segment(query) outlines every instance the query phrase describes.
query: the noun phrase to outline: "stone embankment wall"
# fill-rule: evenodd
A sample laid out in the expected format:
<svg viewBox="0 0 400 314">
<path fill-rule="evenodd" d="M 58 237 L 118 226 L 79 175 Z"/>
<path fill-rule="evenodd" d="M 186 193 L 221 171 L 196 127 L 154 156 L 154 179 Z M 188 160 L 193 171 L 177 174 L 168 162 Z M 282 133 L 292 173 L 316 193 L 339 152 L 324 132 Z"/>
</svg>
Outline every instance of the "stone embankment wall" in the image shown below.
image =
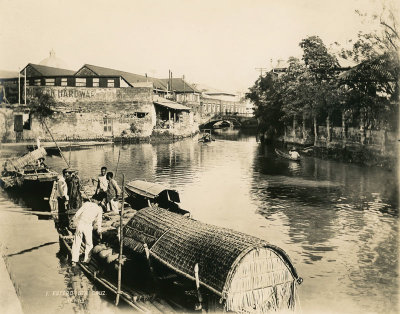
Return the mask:
<svg viewBox="0 0 400 314">
<path fill-rule="evenodd" d="M 152 101 L 153 93 L 152 88 L 145 87 L 131 88 L 121 88 L 115 89 L 103 88 L 47 87 L 28 87 L 27 92 L 28 97 L 34 95 L 35 89 L 39 88 L 45 93 L 52 95 L 57 102 L 52 115 L 43 120 L 56 140 L 107 139 L 117 137 L 130 137 L 143 138 L 151 136 L 155 121 L 155 109 Z M 51 141 L 51 137 L 39 118 L 33 114 L 29 114 L 29 108 L 18 105 L 12 109 L 4 108 L 0 111 L 0 120 L 6 121 L 0 125 L 0 137 L 3 142 L 39 139 Z M 15 124 L 16 116 L 23 116 L 24 128 L 18 128 Z"/>
<path fill-rule="evenodd" d="M 14 122 L 13 121 L 13 110 L 8 108 L 0 108 L 0 140 L 1 142 L 5 142 L 9 141 L 10 137 L 15 139 L 15 135 L 13 129 Z"/>
<path fill-rule="evenodd" d="M 56 101 L 53 114 L 43 120 L 30 112 L 28 106 L 16 105 L 9 108 L 0 108 L 0 138 L 1 142 L 30 141 L 39 138 L 44 141 L 52 141 L 51 136 L 47 130 L 49 129 L 55 140 L 102 140 L 113 139 L 117 141 L 136 141 L 147 140 L 151 137 L 170 138 L 174 139 L 194 135 L 198 130 L 197 115 L 192 112 L 182 111 L 177 113 L 179 119 L 162 129 L 156 128 L 157 120 L 156 109 L 153 103 L 153 87 L 103 88 L 71 87 L 50 86 L 42 87 L 29 86 L 27 90 L 27 98 L 35 95 L 38 88 L 42 93 L 51 95 Z"/>
</svg>

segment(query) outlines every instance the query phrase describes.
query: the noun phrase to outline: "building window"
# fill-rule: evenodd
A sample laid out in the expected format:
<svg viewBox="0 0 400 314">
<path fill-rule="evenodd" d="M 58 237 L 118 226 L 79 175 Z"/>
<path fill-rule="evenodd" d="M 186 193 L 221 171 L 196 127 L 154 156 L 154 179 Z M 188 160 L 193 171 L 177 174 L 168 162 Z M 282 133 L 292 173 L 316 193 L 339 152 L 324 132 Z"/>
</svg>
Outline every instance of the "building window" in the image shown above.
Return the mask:
<svg viewBox="0 0 400 314">
<path fill-rule="evenodd" d="M 79 87 L 86 87 L 86 78 L 76 78 L 76 86 Z"/>
<path fill-rule="evenodd" d="M 35 87 L 36 86 L 40 86 L 41 84 L 41 79 L 35 79 L 34 82 Z"/>
<path fill-rule="evenodd" d="M 55 84 L 55 79 L 53 78 L 46 78 L 45 81 L 45 85 L 48 86 L 54 86 Z"/>
<path fill-rule="evenodd" d="M 61 86 L 67 86 L 67 78 L 61 78 Z"/>
<path fill-rule="evenodd" d="M 148 114 L 148 112 L 135 112 L 134 115 L 138 118 L 143 118 L 147 116 Z"/>
<path fill-rule="evenodd" d="M 114 87 L 114 83 L 115 85 L 114 80 L 115 79 L 108 79 L 107 82 L 107 87 Z"/>
<path fill-rule="evenodd" d="M 104 132 L 108 133 L 112 132 L 112 119 L 110 118 L 105 118 L 107 117 L 103 118 L 104 128 Z"/>
<path fill-rule="evenodd" d="M 93 87 L 99 87 L 99 78 L 93 78 Z"/>
</svg>

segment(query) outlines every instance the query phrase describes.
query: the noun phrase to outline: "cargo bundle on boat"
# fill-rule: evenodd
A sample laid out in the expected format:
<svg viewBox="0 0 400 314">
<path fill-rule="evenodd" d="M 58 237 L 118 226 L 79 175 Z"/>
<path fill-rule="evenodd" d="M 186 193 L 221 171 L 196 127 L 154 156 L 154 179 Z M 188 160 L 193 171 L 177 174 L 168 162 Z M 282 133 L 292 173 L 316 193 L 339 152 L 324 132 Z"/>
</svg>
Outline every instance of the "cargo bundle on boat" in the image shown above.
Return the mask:
<svg viewBox="0 0 400 314">
<path fill-rule="evenodd" d="M 4 164 L 0 179 L 1 185 L 5 188 L 19 187 L 20 188 L 32 188 L 38 191 L 47 191 L 49 196 L 51 190 L 52 184 L 57 178 L 58 174 L 55 172 L 50 170 L 44 163 L 44 156 L 46 156 L 46 150 L 42 147 L 41 147 L 20 157 L 7 159 Z"/>
<path fill-rule="evenodd" d="M 149 259 L 154 265 L 154 271 L 165 278 L 165 271 L 178 275 L 183 281 L 199 282 L 201 292 L 207 296 L 208 308 L 214 303 L 221 310 L 239 312 L 264 312 L 285 309 L 294 309 L 296 300 L 296 287 L 301 281 L 289 258 L 283 250 L 263 240 L 235 231 L 203 223 L 165 210 L 157 207 L 149 207 L 138 211 L 124 228 L 124 252 L 129 256 L 139 255 L 148 250 Z"/>
</svg>

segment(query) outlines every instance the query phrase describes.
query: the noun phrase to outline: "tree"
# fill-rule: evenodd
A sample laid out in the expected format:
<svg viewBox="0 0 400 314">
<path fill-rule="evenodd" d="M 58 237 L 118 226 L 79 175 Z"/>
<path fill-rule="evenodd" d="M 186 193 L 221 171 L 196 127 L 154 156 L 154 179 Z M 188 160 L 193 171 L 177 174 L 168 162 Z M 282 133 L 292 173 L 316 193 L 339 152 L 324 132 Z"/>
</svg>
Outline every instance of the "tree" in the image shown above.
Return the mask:
<svg viewBox="0 0 400 314">
<path fill-rule="evenodd" d="M 338 64 L 336 57 L 329 53 L 323 41 L 317 36 L 309 36 L 301 41 L 299 45 L 303 50 L 303 65 L 297 60 L 293 58 L 289 60 L 290 64 L 285 78 L 287 86 L 286 90 L 285 105 L 284 110 L 287 116 L 293 114 L 295 120 L 297 114 L 301 114 L 303 118 L 303 130 L 305 118 L 312 118 L 314 131 L 314 143 L 316 143 L 317 137 L 317 116 L 323 112 L 327 113 L 327 119 L 328 141 L 330 137 L 330 115 L 336 109 L 337 105 L 335 94 L 337 88 L 336 79 L 336 75 Z"/>
<path fill-rule="evenodd" d="M 347 59 L 350 59 L 360 64 L 341 76 L 341 83 L 347 87 L 348 91 L 348 102 L 352 104 L 351 109 L 354 116 L 358 117 L 359 122 L 365 133 L 365 128 L 384 128 L 388 127 L 394 130 L 397 126 L 399 90 L 399 75 L 400 71 L 399 52 L 399 42 L 400 38 L 397 29 L 397 23 L 393 11 L 384 6 L 381 13 L 370 16 L 357 12 L 364 20 L 370 24 L 374 23 L 377 27 L 369 33 L 359 32 L 357 40 L 353 44 L 351 49 L 342 49 L 341 56 Z"/>
<path fill-rule="evenodd" d="M 52 108 L 55 106 L 56 102 L 52 96 L 43 92 L 41 89 L 35 89 L 35 91 L 33 97 L 28 98 L 28 105 L 30 108 L 31 113 L 35 115 L 42 121 L 47 117 L 53 114 L 54 112 Z"/>
<path fill-rule="evenodd" d="M 275 74 L 270 72 L 265 77 L 261 76 L 259 78 L 255 83 L 253 87 L 250 88 L 250 92 L 246 94 L 246 98 L 253 102 L 255 106 L 254 113 L 259 122 L 259 132 L 263 133 L 267 132 L 267 136 L 281 135 L 283 127 L 283 122 L 281 121 L 282 113 L 281 109 L 283 104 L 282 102 L 281 87 L 280 81 Z"/>
</svg>

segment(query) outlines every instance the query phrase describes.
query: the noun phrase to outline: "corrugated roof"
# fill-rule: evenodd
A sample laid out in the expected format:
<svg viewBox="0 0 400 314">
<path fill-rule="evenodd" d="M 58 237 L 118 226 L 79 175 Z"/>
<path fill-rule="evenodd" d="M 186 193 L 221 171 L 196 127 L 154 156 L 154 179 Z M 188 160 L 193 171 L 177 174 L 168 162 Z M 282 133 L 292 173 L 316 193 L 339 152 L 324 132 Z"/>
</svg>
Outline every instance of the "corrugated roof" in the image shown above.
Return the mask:
<svg viewBox="0 0 400 314">
<path fill-rule="evenodd" d="M 178 110 L 184 110 L 188 111 L 192 110 L 190 108 L 180 104 L 166 99 L 161 97 L 160 97 L 153 99 L 153 103 L 158 105 L 166 107 L 171 109 Z"/>
<path fill-rule="evenodd" d="M 203 92 L 204 94 L 211 95 L 228 95 L 237 96 L 237 94 L 232 92 L 220 90 L 213 87 L 208 86 L 204 84 L 197 83 L 192 85 L 199 91 Z"/>
<path fill-rule="evenodd" d="M 18 78 L 18 75 L 19 73 L 15 71 L 12 71 L 0 70 L 0 79 L 7 79 L 14 78 Z"/>
<path fill-rule="evenodd" d="M 83 67 L 85 67 L 89 69 L 99 76 L 117 76 L 121 77 L 125 80 L 130 84 L 133 85 L 134 83 L 141 82 L 152 82 L 154 86 L 154 88 L 162 90 L 166 90 L 166 89 L 163 83 L 158 79 L 154 78 L 123 71 L 108 68 L 87 64 L 85 64 L 82 68 L 77 71 L 76 73 L 80 71 Z"/>
<path fill-rule="evenodd" d="M 75 71 L 64 69 L 52 67 L 41 65 L 29 63 L 20 73 L 23 74 L 25 68 L 29 66 L 30 66 L 40 73 L 41 75 L 46 76 L 70 76 L 74 75 Z"/>
<path fill-rule="evenodd" d="M 185 81 L 181 78 L 172 78 L 172 90 L 177 92 L 200 93 L 200 91 L 198 90 L 193 86 Z M 169 79 L 160 79 L 165 85 L 166 86 L 168 85 Z"/>
</svg>

